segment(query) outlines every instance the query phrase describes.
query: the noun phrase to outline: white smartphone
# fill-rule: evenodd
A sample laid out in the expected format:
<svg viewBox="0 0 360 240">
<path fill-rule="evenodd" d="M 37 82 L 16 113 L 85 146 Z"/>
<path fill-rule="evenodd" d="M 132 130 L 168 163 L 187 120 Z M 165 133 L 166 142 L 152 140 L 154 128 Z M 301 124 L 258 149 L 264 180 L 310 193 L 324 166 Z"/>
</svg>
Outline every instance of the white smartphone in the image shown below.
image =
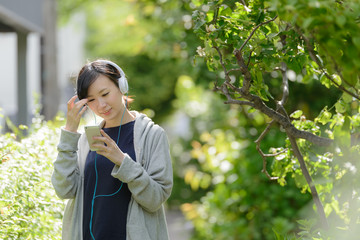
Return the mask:
<svg viewBox="0 0 360 240">
<path fill-rule="evenodd" d="M 90 148 L 91 151 L 97 151 L 98 149 L 92 147 L 92 144 L 96 142 L 93 138 L 95 136 L 102 136 L 100 132 L 100 127 L 98 126 L 86 126 L 84 127 L 86 135 Z"/>
</svg>

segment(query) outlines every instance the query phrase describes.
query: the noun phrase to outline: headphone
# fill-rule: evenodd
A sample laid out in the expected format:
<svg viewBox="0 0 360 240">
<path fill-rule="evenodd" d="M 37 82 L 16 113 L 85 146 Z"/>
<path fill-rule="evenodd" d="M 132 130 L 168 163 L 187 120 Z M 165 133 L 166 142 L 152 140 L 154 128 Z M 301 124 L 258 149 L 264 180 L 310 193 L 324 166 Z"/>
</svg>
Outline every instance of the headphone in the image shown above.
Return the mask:
<svg viewBox="0 0 360 240">
<path fill-rule="evenodd" d="M 122 94 L 126 94 L 127 93 L 129 88 L 128 85 L 127 78 L 126 80 L 125 74 L 121 68 L 115 63 L 111 61 L 107 60 L 97 60 L 97 62 L 100 62 L 111 65 L 112 66 L 118 70 L 121 76 L 118 80 L 119 88 Z"/>
</svg>

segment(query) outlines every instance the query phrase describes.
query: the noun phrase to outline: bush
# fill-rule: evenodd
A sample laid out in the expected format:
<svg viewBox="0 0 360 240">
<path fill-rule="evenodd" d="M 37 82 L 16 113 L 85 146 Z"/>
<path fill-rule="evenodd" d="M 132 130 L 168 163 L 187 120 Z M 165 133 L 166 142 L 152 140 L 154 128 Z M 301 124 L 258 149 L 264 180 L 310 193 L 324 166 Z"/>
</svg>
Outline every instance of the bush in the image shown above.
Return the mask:
<svg viewBox="0 0 360 240">
<path fill-rule="evenodd" d="M 61 222 L 64 203 L 56 195 L 51 183 L 51 176 L 53 169 L 53 162 L 56 157 L 56 146 L 58 142 L 59 128 L 55 121 L 46 123 L 36 118 L 30 130 L 23 126 L 22 129 L 30 131 L 28 136 L 20 140 L 16 139 L 20 134 L 7 133 L 0 136 L 0 179 L 1 183 L 0 188 L 0 239 L 50 239 L 61 239 Z M 17 133 L 22 130 L 17 129 Z"/>
</svg>

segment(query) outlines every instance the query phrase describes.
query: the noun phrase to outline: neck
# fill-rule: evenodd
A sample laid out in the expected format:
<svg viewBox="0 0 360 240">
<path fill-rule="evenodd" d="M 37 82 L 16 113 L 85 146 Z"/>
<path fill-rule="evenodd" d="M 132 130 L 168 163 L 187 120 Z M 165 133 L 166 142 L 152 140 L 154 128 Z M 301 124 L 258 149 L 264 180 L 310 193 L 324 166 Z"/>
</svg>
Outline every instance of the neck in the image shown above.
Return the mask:
<svg viewBox="0 0 360 240">
<path fill-rule="evenodd" d="M 115 122 L 105 122 L 105 123 L 104 127 L 107 128 L 114 127 L 118 126 L 123 125 L 132 121 L 135 120 L 135 116 L 127 109 L 125 109 L 124 116 L 122 116 L 122 118 Z"/>
</svg>

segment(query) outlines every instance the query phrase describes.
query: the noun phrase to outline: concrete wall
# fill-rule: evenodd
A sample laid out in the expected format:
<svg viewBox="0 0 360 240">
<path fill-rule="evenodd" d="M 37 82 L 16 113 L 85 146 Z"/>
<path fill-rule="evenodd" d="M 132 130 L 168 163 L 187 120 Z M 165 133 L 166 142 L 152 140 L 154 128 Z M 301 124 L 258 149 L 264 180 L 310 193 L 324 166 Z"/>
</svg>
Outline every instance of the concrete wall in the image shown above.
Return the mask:
<svg viewBox="0 0 360 240">
<path fill-rule="evenodd" d="M 85 24 L 85 16 L 82 14 L 77 14 L 64 26 L 59 26 L 57 35 L 58 46 L 57 50 L 58 62 L 58 80 L 61 93 L 60 108 L 62 111 L 66 111 L 66 103 L 69 97 L 75 92 L 70 82 L 70 75 L 76 75 L 85 60 L 84 58 Z M 16 33 L 0 33 L 0 108 L 3 109 L 2 114 L 10 117 L 14 120 L 17 113 L 17 74 L 16 69 L 17 59 L 17 37 Z M 28 36 L 27 74 L 28 80 L 28 98 L 29 110 L 28 114 L 31 115 L 35 107 L 34 94 L 40 94 L 41 90 L 40 79 L 41 79 L 40 50 L 40 35 L 35 33 L 30 33 Z"/>
<path fill-rule="evenodd" d="M 78 13 L 71 18 L 68 24 L 64 26 L 60 26 L 58 34 L 58 79 L 60 88 L 62 89 L 60 105 L 60 110 L 66 112 L 67 107 L 66 105 L 69 98 L 73 96 L 74 92 L 74 85 L 70 81 L 71 77 L 75 77 L 82 66 L 85 62 L 85 52 L 84 47 L 86 35 L 86 22 L 85 15 L 81 13 Z"/>
<path fill-rule="evenodd" d="M 85 62 L 85 56 L 86 54 L 84 48 L 86 34 L 86 30 L 85 15 L 81 13 L 78 13 L 71 18 L 68 24 L 64 26 L 60 26 L 58 34 L 58 75 L 59 85 L 62 90 L 61 95 L 60 106 L 60 110 L 66 112 L 67 107 L 66 104 L 70 98 L 74 95 L 74 86 L 71 82 L 71 77 L 75 77 L 78 73 L 80 69 Z"/>
<path fill-rule="evenodd" d="M 4 114 L 13 118 L 17 112 L 17 73 L 16 69 L 17 59 L 17 37 L 16 33 L 0 33 L 0 87 L 0 108 L 2 108 Z M 35 93 L 40 93 L 40 43 L 40 36 L 34 32 L 28 35 L 28 53 L 27 63 L 28 69 L 27 73 L 28 81 L 28 98 L 29 108 L 33 109 L 35 105 L 33 95 Z"/>
<path fill-rule="evenodd" d="M 5 22 L 5 23 L 27 31 L 42 32 L 43 30 L 43 9 L 42 7 L 45 0 L 0 0 L 0 19 Z"/>
</svg>

